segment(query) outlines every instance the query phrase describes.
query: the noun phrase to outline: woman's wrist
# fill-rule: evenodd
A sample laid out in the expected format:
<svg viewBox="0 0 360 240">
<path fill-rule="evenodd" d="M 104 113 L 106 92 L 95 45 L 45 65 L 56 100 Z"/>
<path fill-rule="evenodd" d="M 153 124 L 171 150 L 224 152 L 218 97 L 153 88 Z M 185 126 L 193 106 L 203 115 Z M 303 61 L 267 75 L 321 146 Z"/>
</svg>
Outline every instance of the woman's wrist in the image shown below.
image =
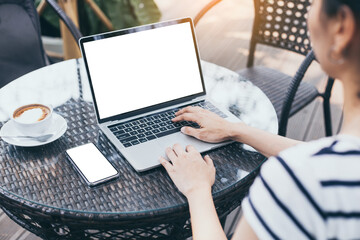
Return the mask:
<svg viewBox="0 0 360 240">
<path fill-rule="evenodd" d="M 240 123 L 230 123 L 227 130 L 227 134 L 230 140 L 234 141 L 243 142 L 242 135 L 247 134 L 245 133 L 248 126 L 244 123 L 242 122 L 238 122 Z"/>
<path fill-rule="evenodd" d="M 189 203 L 191 203 L 195 202 L 199 200 L 202 200 L 210 195 L 211 197 L 211 186 L 198 186 L 198 187 L 193 189 L 186 193 L 186 195 L 185 195 Z"/>
</svg>

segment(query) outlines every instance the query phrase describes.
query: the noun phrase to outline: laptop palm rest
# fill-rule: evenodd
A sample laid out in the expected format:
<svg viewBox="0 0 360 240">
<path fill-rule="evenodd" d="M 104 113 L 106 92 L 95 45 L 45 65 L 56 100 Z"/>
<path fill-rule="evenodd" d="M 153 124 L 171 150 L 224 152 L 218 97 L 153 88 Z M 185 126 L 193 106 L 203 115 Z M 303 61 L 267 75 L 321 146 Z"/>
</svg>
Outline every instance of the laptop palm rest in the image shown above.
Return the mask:
<svg viewBox="0 0 360 240">
<path fill-rule="evenodd" d="M 159 160 L 160 156 L 166 157 L 165 149 L 172 146 L 177 143 L 181 144 L 184 149 L 188 145 L 192 145 L 200 152 L 208 150 L 212 148 L 218 147 L 225 144 L 218 144 L 206 143 L 198 140 L 192 137 L 184 135 L 184 134 L 180 132 L 173 134 L 157 139 L 157 141 L 151 141 L 122 150 L 123 155 L 128 160 L 135 170 L 140 171 L 145 171 L 160 165 Z"/>
</svg>

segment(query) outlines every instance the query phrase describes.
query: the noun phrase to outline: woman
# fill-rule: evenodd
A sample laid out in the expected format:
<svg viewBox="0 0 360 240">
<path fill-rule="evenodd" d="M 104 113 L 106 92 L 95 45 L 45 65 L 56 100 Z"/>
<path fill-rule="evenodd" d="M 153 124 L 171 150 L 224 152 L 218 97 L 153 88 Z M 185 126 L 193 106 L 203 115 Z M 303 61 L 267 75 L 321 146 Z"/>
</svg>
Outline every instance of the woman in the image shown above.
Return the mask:
<svg viewBox="0 0 360 240">
<path fill-rule="evenodd" d="M 307 143 L 303 143 L 264 132 L 240 123 L 229 123 L 214 114 L 200 108 L 188 107 L 179 111 L 173 121 L 180 121 L 184 120 L 197 122 L 201 126 L 200 130 L 184 126 L 181 132 L 208 142 L 218 142 L 230 139 L 248 144 L 270 158 L 263 166 L 242 205 L 244 214 L 232 239 L 360 239 L 360 67 L 360 0 L 314 0 L 309 16 L 308 25 L 315 53 L 324 71 L 331 76 L 342 81 L 344 89 L 344 120 L 342 129 L 339 135 Z M 179 144 L 165 150 L 170 162 L 161 157 L 160 161 L 178 188 L 188 198 L 194 239 L 226 239 L 215 210 L 210 189 L 215 179 L 215 170 L 212 160 L 207 156 L 203 159 L 193 146 L 187 146 L 185 150 Z"/>
</svg>

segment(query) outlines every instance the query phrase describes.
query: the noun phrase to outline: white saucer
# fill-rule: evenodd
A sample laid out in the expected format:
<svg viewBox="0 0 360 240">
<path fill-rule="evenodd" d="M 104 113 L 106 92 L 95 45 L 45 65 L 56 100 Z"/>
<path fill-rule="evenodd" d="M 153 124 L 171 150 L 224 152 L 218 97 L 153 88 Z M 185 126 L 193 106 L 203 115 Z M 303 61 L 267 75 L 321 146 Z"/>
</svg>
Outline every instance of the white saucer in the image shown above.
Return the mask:
<svg viewBox="0 0 360 240">
<path fill-rule="evenodd" d="M 29 147 L 39 146 L 47 144 L 56 140 L 59 138 L 66 132 L 67 128 L 67 123 L 65 119 L 61 116 L 55 113 L 53 113 L 52 123 L 49 129 L 44 133 L 43 134 L 47 134 L 54 133 L 54 135 L 45 142 L 40 142 L 35 140 L 29 139 L 20 139 L 1 137 L 4 136 L 22 136 L 23 134 L 19 132 L 19 131 L 15 126 L 13 120 L 10 120 L 4 124 L 0 131 L 0 136 L 4 141 L 8 143 L 16 146 Z"/>
</svg>

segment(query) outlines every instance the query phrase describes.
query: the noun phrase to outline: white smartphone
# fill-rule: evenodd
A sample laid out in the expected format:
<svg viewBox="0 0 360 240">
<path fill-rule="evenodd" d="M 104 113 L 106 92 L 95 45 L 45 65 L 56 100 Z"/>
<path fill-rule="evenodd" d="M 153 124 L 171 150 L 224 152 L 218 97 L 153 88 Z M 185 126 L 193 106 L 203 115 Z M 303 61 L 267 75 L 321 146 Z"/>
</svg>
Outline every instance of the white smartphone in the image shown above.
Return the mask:
<svg viewBox="0 0 360 240">
<path fill-rule="evenodd" d="M 113 166 L 104 156 L 96 146 L 92 143 L 88 143 L 77 147 L 66 150 L 68 158 L 75 168 L 86 182 L 90 186 L 94 186 L 99 184 L 113 179 L 119 176 L 119 173 Z"/>
</svg>

